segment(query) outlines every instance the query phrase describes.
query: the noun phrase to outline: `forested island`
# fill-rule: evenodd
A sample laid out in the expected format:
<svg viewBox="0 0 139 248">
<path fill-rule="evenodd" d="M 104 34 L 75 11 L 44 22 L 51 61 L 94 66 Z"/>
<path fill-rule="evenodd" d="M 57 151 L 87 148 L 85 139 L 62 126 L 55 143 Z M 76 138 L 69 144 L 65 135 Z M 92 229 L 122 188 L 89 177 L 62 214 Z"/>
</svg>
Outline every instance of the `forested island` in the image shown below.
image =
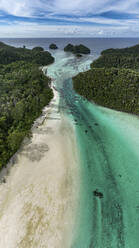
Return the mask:
<svg viewBox="0 0 139 248">
<path fill-rule="evenodd" d="M 90 54 L 90 52 L 91 52 L 89 48 L 81 44 L 80 45 L 76 45 L 68 44 L 69 45 L 65 46 L 64 51 L 67 52 L 71 52 L 78 56 L 80 56 L 80 54 Z"/>
<path fill-rule="evenodd" d="M 93 100 L 96 103 L 105 107 L 111 108 L 116 110 L 130 113 L 134 114 L 139 115 L 139 45 L 131 47 L 122 49 L 109 49 L 102 52 L 100 57 L 95 61 L 91 65 L 91 69 L 86 72 L 80 73 L 73 78 L 73 86 L 77 93 L 83 96 L 89 100 Z"/>
<path fill-rule="evenodd" d="M 55 50 L 58 49 L 57 45 L 53 43 L 51 45 L 50 43 L 49 49 Z"/>
<path fill-rule="evenodd" d="M 51 88 L 49 87 L 50 83 L 50 79 L 48 77 L 44 76 L 41 70 L 39 70 L 39 66 L 51 64 L 54 60 L 54 59 L 49 52 L 43 50 L 43 48 L 37 47 L 32 49 L 32 50 L 24 48 L 18 48 L 12 47 L 0 42 L 0 169 L 4 166 L 19 147 L 25 136 L 29 134 L 31 126 L 36 118 L 40 116 L 43 107 L 47 105 L 53 97 L 53 93 Z"/>
</svg>

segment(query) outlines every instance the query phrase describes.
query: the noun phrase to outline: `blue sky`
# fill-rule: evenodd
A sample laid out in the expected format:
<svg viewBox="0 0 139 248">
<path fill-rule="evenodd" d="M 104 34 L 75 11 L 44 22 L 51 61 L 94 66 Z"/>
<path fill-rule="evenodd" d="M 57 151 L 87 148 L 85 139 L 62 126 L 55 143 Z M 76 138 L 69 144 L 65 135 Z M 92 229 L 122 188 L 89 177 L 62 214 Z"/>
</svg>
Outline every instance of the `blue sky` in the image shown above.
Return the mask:
<svg viewBox="0 0 139 248">
<path fill-rule="evenodd" d="M 0 0 L 0 37 L 139 37 L 139 0 Z"/>
</svg>

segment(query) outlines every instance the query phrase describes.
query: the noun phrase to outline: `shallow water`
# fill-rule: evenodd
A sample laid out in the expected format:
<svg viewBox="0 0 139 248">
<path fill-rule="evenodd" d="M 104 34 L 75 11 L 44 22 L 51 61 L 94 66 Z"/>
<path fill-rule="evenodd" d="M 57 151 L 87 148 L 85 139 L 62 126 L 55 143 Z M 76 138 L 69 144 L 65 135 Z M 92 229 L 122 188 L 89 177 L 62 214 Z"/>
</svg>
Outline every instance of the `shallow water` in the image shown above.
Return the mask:
<svg viewBox="0 0 139 248">
<path fill-rule="evenodd" d="M 139 237 L 139 224 L 138 220 L 139 208 L 139 155 L 138 151 L 139 145 L 139 119 L 134 116 L 99 107 L 94 104 L 89 102 L 76 94 L 72 88 L 72 81 L 71 77 L 80 71 L 88 70 L 90 62 L 95 57 L 86 57 L 79 60 L 70 55 L 66 56 L 62 51 L 55 54 L 56 60 L 56 64 L 48 69 L 48 75 L 54 78 L 56 76 L 58 80 L 55 81 L 56 86 L 60 93 L 60 99 L 59 108 L 62 113 L 69 117 L 76 129 L 76 136 L 78 144 L 78 148 L 80 157 L 81 181 L 80 190 L 80 199 L 76 216 L 76 223 L 74 233 L 74 240 L 71 248 L 102 248 L 134 248 L 138 247 Z M 103 194 L 103 198 L 96 197 L 93 193 L 96 189 Z"/>
<path fill-rule="evenodd" d="M 89 69 L 91 61 L 99 55 L 88 56 L 78 59 L 71 54 L 65 53 L 61 51 L 57 51 L 53 53 L 56 62 L 47 68 L 47 73 L 53 80 L 53 84 L 59 96 L 51 102 L 51 106 L 43 122 L 39 123 L 40 118 L 32 130 L 33 137 L 18 153 L 17 159 L 9 175 L 5 184 L 0 185 L 0 248 L 91 248 L 137 248 L 139 241 L 139 157 L 138 149 L 139 147 L 139 120 L 137 117 L 101 107 L 87 101 L 74 92 L 72 85 L 72 77 L 81 71 L 85 71 Z M 103 194 L 101 199 L 93 194 L 96 189 Z"/>
</svg>

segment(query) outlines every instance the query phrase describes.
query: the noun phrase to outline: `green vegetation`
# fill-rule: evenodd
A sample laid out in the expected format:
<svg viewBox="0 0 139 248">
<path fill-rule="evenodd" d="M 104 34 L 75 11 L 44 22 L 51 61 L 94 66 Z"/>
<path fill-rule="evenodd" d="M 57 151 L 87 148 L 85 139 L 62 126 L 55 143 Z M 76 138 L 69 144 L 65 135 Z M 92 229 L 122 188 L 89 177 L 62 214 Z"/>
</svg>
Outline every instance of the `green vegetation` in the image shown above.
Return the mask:
<svg viewBox="0 0 139 248">
<path fill-rule="evenodd" d="M 6 45 L 4 43 L 0 42 L 0 64 L 8 64 L 17 61 L 24 61 L 34 63 L 40 65 L 46 65 L 50 64 L 54 62 L 54 59 L 48 51 L 38 51 L 38 47 L 37 49 L 35 48 L 31 50 L 30 49 L 22 48 L 17 48 Z"/>
<path fill-rule="evenodd" d="M 77 59 L 78 58 L 81 58 L 83 56 L 80 54 L 76 54 Z"/>
<path fill-rule="evenodd" d="M 50 43 L 49 49 L 54 49 L 54 50 L 58 49 L 57 45 L 52 43 L 51 45 Z"/>
<path fill-rule="evenodd" d="M 47 66 L 50 62 L 55 60 L 51 57 L 50 53 L 41 51 L 40 54 L 46 54 L 41 57 L 38 52 L 23 48 L 13 48 L 2 43 L 3 48 L 2 49 L 0 43 L 0 55 L 1 61 L 4 60 L 4 62 L 0 64 L 0 168 L 6 164 L 12 155 L 16 152 L 19 147 L 25 136 L 29 134 L 31 126 L 36 118 L 40 116 L 43 107 L 47 105 L 53 97 L 53 93 L 50 87 L 49 88 L 50 80 L 48 77 L 44 76 L 41 70 L 39 70 L 38 65 L 43 65 L 45 61 Z M 1 51 L 4 48 L 7 54 L 5 57 L 1 57 Z M 14 58 L 7 55 L 13 53 L 15 62 L 9 63 Z M 36 52 L 38 55 L 39 59 L 36 59 Z M 6 63 L 6 58 L 8 62 Z"/>
<path fill-rule="evenodd" d="M 129 48 L 121 49 L 110 49 L 106 50 L 101 53 L 101 57 L 94 61 L 91 66 L 91 70 L 83 73 L 79 73 L 76 77 L 73 78 L 73 85 L 75 90 L 80 94 L 85 97 L 89 100 L 93 100 L 96 103 L 103 106 L 122 111 L 139 115 L 139 45 Z"/>
<path fill-rule="evenodd" d="M 43 48 L 38 46 L 39 47 L 34 47 L 32 50 L 32 51 L 37 52 L 43 52 L 45 50 Z"/>
<path fill-rule="evenodd" d="M 65 52 L 71 52 L 77 55 L 78 54 L 90 54 L 90 49 L 85 46 L 81 44 L 79 45 L 75 45 L 75 46 L 71 44 L 68 44 L 64 49 Z"/>
<path fill-rule="evenodd" d="M 74 52 L 74 46 L 72 44 L 68 44 L 64 49 L 65 52 Z"/>
<path fill-rule="evenodd" d="M 100 57 L 95 61 L 93 62 L 92 66 L 98 68 L 104 68 L 102 67 L 110 68 L 114 67 L 119 68 L 125 68 L 130 69 L 139 70 L 139 45 L 136 45 L 136 46 L 128 48 L 120 49 L 109 49 L 102 52 Z"/>
</svg>

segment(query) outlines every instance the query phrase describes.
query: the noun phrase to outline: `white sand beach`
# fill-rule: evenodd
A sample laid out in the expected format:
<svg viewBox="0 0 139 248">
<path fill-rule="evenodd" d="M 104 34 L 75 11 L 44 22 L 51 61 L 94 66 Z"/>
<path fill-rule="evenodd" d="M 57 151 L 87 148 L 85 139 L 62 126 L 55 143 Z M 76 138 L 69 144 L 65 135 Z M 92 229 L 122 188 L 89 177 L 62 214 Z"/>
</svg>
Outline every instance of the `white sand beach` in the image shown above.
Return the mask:
<svg viewBox="0 0 139 248">
<path fill-rule="evenodd" d="M 46 115 L 46 120 L 43 116 L 37 120 L 32 129 L 32 137 L 30 141 L 25 143 L 21 149 L 17 154 L 17 158 L 15 163 L 6 179 L 6 183 L 0 184 L 0 248 L 66 248 L 71 247 L 72 237 L 72 233 L 74 223 L 78 194 L 77 190 L 79 181 L 78 162 L 78 158 L 76 150 L 76 142 L 72 124 L 58 113 L 58 93 L 55 91 L 55 96 L 49 107 L 45 109 L 43 115 Z"/>
</svg>

